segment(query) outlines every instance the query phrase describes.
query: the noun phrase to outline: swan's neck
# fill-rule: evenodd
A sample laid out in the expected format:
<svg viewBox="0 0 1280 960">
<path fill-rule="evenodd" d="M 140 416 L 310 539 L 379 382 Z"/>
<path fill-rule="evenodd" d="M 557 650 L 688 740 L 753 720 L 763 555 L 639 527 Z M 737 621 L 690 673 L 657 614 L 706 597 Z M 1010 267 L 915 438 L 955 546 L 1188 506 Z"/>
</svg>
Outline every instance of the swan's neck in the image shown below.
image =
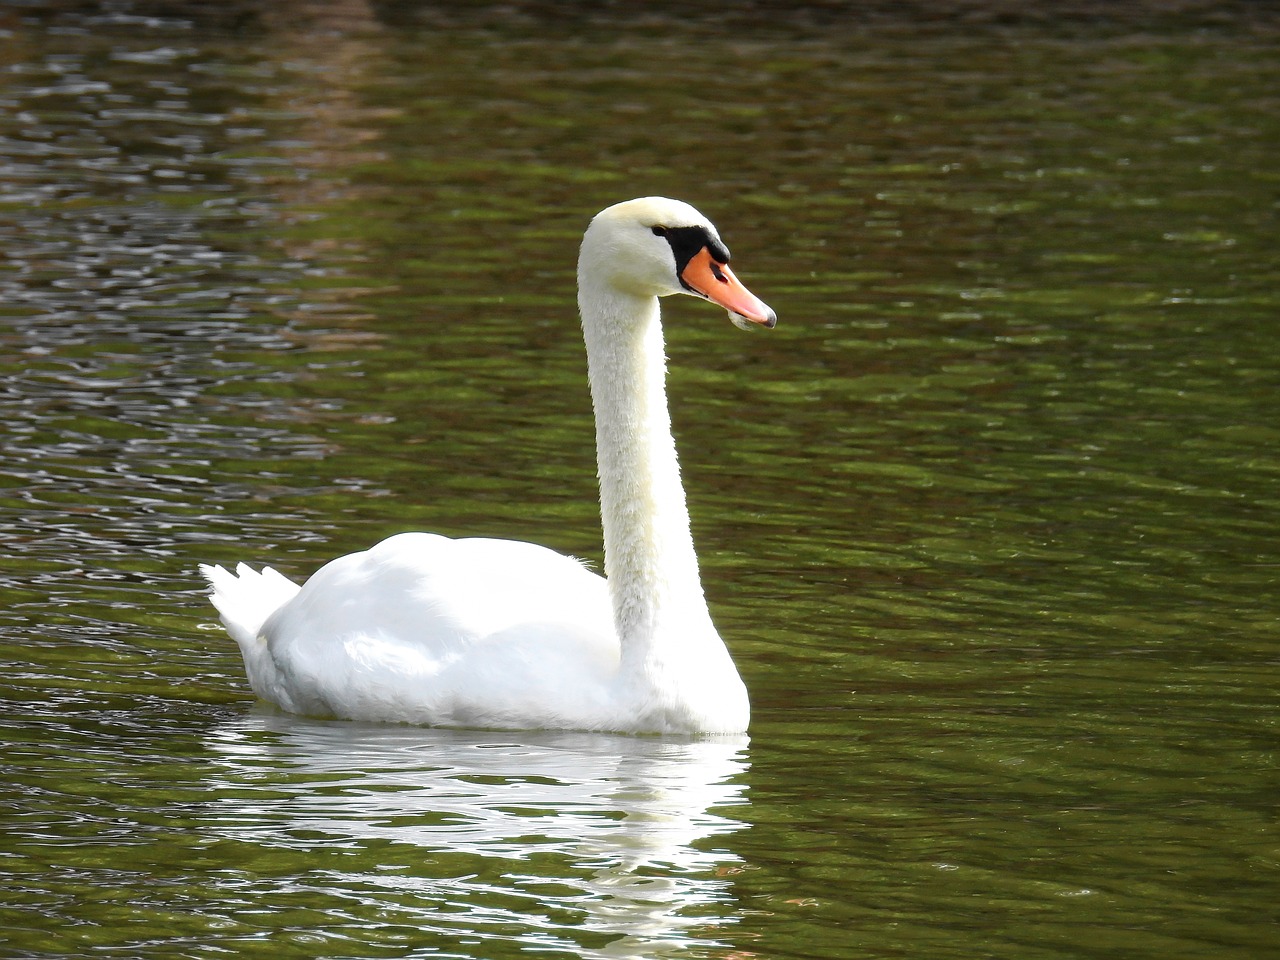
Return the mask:
<svg viewBox="0 0 1280 960">
<path fill-rule="evenodd" d="M 707 647 L 724 648 L 711 622 L 701 585 L 666 399 L 664 344 L 657 298 L 632 296 L 587 287 L 580 293 L 596 427 L 606 571 L 622 653 L 622 669 L 654 677 L 704 655 Z"/>
</svg>

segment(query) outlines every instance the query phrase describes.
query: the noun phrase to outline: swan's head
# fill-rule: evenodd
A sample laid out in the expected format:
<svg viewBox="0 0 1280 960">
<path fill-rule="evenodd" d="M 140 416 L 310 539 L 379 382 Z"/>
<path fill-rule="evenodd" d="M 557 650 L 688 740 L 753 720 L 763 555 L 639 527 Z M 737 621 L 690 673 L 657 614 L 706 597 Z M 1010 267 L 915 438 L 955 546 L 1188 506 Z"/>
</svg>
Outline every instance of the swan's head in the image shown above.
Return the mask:
<svg viewBox="0 0 1280 960">
<path fill-rule="evenodd" d="M 579 258 L 579 284 L 602 283 L 622 293 L 644 297 L 656 297 L 685 293 L 712 301 L 727 309 L 734 324 L 746 330 L 756 325 L 771 328 L 776 324 L 776 313 L 746 288 L 727 267 L 730 256 L 714 225 L 689 204 L 665 198 L 649 197 L 619 203 L 602 211 L 592 221 L 585 234 Z"/>
</svg>

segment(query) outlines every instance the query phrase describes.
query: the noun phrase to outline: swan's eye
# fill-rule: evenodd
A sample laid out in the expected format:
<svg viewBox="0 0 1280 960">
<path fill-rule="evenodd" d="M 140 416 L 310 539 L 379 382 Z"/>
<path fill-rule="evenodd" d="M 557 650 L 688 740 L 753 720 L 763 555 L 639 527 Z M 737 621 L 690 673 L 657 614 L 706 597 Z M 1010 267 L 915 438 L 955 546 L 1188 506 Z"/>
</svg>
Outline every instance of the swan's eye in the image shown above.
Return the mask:
<svg viewBox="0 0 1280 960">
<path fill-rule="evenodd" d="M 652 227 L 652 232 L 655 236 L 662 237 L 666 237 L 668 233 L 666 226 L 656 225 Z"/>
</svg>

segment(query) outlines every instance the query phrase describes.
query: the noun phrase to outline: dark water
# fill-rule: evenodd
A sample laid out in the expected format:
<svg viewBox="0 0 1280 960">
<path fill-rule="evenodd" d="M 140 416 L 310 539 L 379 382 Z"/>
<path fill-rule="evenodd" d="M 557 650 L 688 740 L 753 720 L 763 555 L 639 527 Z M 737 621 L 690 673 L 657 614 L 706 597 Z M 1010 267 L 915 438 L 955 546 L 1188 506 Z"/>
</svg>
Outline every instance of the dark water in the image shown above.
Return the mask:
<svg viewBox="0 0 1280 960">
<path fill-rule="evenodd" d="M 686 9 L 507 6 L 469 11 L 352 2 L 328 5 L 11 4 L 0 9 L 0 335 L 4 453 L 0 468 L 1 950 L 5 956 L 652 957 L 1254 958 L 1280 955 L 1278 788 L 1280 313 L 1280 19 L 1270 5 L 984 6 L 760 7 L 689 21 Z M 685 198 L 717 220 L 741 274 L 781 315 L 772 334 L 742 335 L 702 303 L 667 303 L 674 415 L 712 610 L 753 694 L 752 736 L 740 743 L 424 730 L 299 720 L 255 705 L 194 572 L 197 562 L 267 561 L 296 576 L 403 528 L 523 537 L 600 560 L 590 413 L 571 289 L 576 242 L 589 216 L 607 203 L 652 192 Z"/>
</svg>

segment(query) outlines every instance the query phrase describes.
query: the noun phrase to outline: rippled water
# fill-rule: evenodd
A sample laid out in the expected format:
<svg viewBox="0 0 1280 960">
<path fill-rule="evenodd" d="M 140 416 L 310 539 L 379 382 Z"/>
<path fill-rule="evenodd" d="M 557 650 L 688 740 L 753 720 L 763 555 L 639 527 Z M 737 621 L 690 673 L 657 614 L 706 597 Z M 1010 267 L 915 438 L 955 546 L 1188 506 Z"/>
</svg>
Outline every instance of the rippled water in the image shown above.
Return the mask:
<svg viewBox="0 0 1280 960">
<path fill-rule="evenodd" d="M 447 14 L 425 4 L 15 4 L 0 10 L 0 333 L 4 455 L 0 467 L 0 738 L 0 952 L 7 956 L 895 957 L 1267 957 L 1280 942 L 1278 802 L 1280 366 L 1276 233 L 1280 194 L 1280 23 L 1267 5 L 1096 6 L 826 5 L 688 21 L 681 10 L 507 6 Z M 524 537 L 600 561 L 592 433 L 571 283 L 577 238 L 604 204 L 647 192 L 684 197 L 718 221 L 744 279 L 780 312 L 777 331 L 748 337 L 695 301 L 667 304 L 675 423 L 712 610 L 753 694 L 752 736 L 739 742 L 419 730 L 296 719 L 255 704 L 194 572 L 197 562 L 268 561 L 301 578 L 327 559 L 405 528 Z"/>
</svg>

